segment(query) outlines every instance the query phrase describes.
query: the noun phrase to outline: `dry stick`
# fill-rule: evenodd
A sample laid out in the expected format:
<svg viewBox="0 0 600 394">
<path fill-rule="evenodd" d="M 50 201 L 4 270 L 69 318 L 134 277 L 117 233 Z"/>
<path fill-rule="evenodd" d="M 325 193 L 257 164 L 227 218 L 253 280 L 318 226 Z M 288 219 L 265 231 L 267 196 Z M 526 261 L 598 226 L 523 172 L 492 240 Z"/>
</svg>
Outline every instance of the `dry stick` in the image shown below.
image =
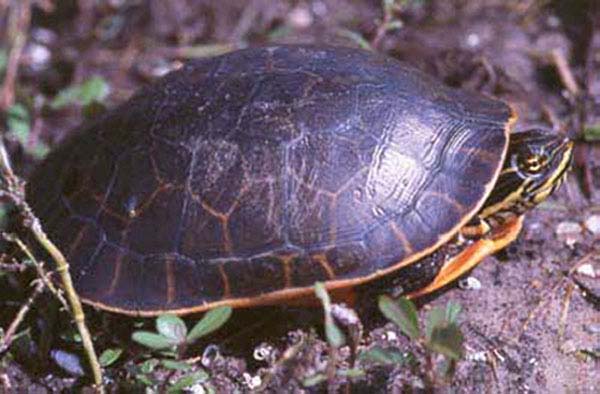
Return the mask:
<svg viewBox="0 0 600 394">
<path fill-rule="evenodd" d="M 10 30 L 15 30 L 8 33 L 15 36 L 12 37 L 12 45 L 8 59 L 7 64 L 4 81 L 0 93 L 0 109 L 7 110 L 14 102 L 14 96 L 15 84 L 17 77 L 19 63 L 26 40 L 26 31 L 28 30 L 30 21 L 30 4 L 29 0 L 22 0 L 24 1 L 12 3 L 16 9 L 9 10 L 10 14 L 9 25 L 10 23 Z"/>
<path fill-rule="evenodd" d="M 15 317 L 9 326 L 4 336 L 0 341 L 0 354 L 10 347 L 15 333 L 36 299 L 42 292 L 44 288 L 44 284 L 41 280 L 37 280 L 37 282 L 33 292 L 26 302 L 27 303 L 23 304 Z"/>
<path fill-rule="evenodd" d="M 575 285 L 570 281 L 567 286 L 565 297 L 563 301 L 560 317 L 558 335 L 559 339 L 559 343 L 563 343 L 562 342 L 564 338 L 564 335 L 566 324 L 570 303 Z"/>
<path fill-rule="evenodd" d="M 1 185 L 4 189 L 2 194 L 10 199 L 25 217 L 24 224 L 31 231 L 35 238 L 40 244 L 49 254 L 55 262 L 57 267 L 56 270 L 59 273 L 65 293 L 71 307 L 71 315 L 72 315 L 81 337 L 83 346 L 89 361 L 94 378 L 95 387 L 99 392 L 104 393 L 104 388 L 102 384 L 102 374 L 100 366 L 92 341 L 90 333 L 85 323 L 85 317 L 81 302 L 74 288 L 71 277 L 68 270 L 69 266 L 64 256 L 60 251 L 49 239 L 43 230 L 38 218 L 34 215 L 31 209 L 25 200 L 24 191 L 24 183 L 13 173 L 8 156 L 3 141 L 0 140 L 0 171 L 6 184 Z"/>
<path fill-rule="evenodd" d="M 9 264 L 4 263 L 0 263 L 0 272 L 22 272 L 26 269 L 25 268 L 22 264 L 9 263 Z"/>
<path fill-rule="evenodd" d="M 50 276 L 44 269 L 43 264 L 37 261 L 37 260 L 33 254 L 25 244 L 22 240 L 17 237 L 12 235 L 4 234 L 5 239 L 10 241 L 16 243 L 21 250 L 26 256 L 34 265 L 36 269 L 38 276 L 50 291 L 62 304 L 66 311 L 70 313 L 70 308 L 67 302 L 62 295 L 59 289 L 56 288 L 49 278 Z"/>
<path fill-rule="evenodd" d="M 566 59 L 560 50 L 555 49 L 550 52 L 551 59 L 557 70 L 562 83 L 573 97 L 577 97 L 580 93 L 580 89 Z"/>
<path fill-rule="evenodd" d="M 370 44 L 372 48 L 380 49 L 379 46 L 381 43 L 388 30 L 388 25 L 392 19 L 392 15 L 391 10 L 384 6 L 384 16 L 383 20 L 377 27 L 376 33 Z"/>
</svg>

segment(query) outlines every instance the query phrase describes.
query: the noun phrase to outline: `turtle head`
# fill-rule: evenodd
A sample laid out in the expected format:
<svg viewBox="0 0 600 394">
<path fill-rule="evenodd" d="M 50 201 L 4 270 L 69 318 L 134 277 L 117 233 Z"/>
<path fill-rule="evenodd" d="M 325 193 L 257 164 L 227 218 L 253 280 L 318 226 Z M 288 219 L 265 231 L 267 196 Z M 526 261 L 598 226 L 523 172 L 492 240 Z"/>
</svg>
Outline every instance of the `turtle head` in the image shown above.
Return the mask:
<svg viewBox="0 0 600 394">
<path fill-rule="evenodd" d="M 487 200 L 479 216 L 485 219 L 499 219 L 521 214 L 547 198 L 563 181 L 570 166 L 572 158 L 573 142 L 567 138 L 538 129 L 511 134 L 507 155 L 501 172 L 495 186 Z"/>
</svg>

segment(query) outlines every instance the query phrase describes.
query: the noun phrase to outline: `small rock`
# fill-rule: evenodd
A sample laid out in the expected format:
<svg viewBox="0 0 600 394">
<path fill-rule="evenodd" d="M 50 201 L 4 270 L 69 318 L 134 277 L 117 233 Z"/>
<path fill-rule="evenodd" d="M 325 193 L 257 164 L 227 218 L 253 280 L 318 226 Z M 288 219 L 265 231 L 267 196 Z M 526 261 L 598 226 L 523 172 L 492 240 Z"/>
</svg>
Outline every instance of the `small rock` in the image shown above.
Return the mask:
<svg viewBox="0 0 600 394">
<path fill-rule="evenodd" d="M 264 343 L 262 343 L 254 349 L 253 356 L 255 360 L 260 361 L 268 361 L 273 352 L 273 347 L 268 344 Z"/>
<path fill-rule="evenodd" d="M 569 248 L 573 248 L 578 241 L 580 241 L 583 230 L 582 226 L 579 223 L 571 221 L 565 221 L 558 224 L 555 231 L 558 238 L 562 240 Z"/>
<path fill-rule="evenodd" d="M 345 326 L 356 325 L 361 325 L 360 320 L 356 312 L 352 309 L 342 304 L 333 304 L 331 307 L 331 313 L 335 319 L 341 323 Z"/>
<path fill-rule="evenodd" d="M 600 215 L 591 215 L 585 220 L 584 224 L 588 231 L 595 235 L 600 235 Z"/>
<path fill-rule="evenodd" d="M 398 338 L 397 334 L 393 331 L 389 330 L 385 332 L 384 336 L 384 340 L 388 341 L 389 342 L 395 342 Z"/>
<path fill-rule="evenodd" d="M 50 355 L 57 365 L 70 374 L 74 376 L 84 376 L 85 374 L 80 358 L 76 355 L 62 350 L 51 350 Z"/>
<path fill-rule="evenodd" d="M 305 7 L 299 6 L 292 10 L 288 15 L 288 20 L 291 25 L 296 28 L 300 29 L 309 27 L 313 22 L 313 17 L 309 9 Z"/>
<path fill-rule="evenodd" d="M 592 323 L 584 325 L 584 330 L 591 334 L 600 334 L 600 323 Z"/>
<path fill-rule="evenodd" d="M 593 278 L 594 278 L 596 277 L 596 273 L 594 268 L 592 264 L 589 263 L 583 264 L 576 269 L 576 273 Z"/>
<path fill-rule="evenodd" d="M 206 390 L 203 385 L 201 383 L 193 385 L 190 387 L 186 389 L 193 394 L 205 394 L 206 392 Z"/>
<path fill-rule="evenodd" d="M 480 352 L 475 352 L 467 355 L 467 359 L 472 361 L 481 362 L 487 362 L 488 360 L 488 352 L 484 351 L 478 351 Z"/>
<path fill-rule="evenodd" d="M 474 48 L 479 46 L 481 42 L 481 39 L 479 35 L 475 33 L 469 33 L 466 38 L 466 42 L 469 47 Z"/>
<path fill-rule="evenodd" d="M 247 386 L 252 390 L 259 387 L 262 383 L 262 378 L 258 375 L 253 376 L 246 372 L 244 372 L 242 376 Z"/>
<path fill-rule="evenodd" d="M 562 345 L 561 347 L 561 351 L 566 354 L 569 354 L 575 352 L 577 349 L 577 345 L 576 347 L 575 341 L 571 340 L 566 340 Z"/>
<path fill-rule="evenodd" d="M 29 64 L 32 70 L 37 71 L 41 71 L 47 68 L 48 65 L 51 58 L 51 52 L 46 46 L 35 43 L 30 43 L 27 47 L 25 51 L 25 57 L 29 60 Z"/>
<path fill-rule="evenodd" d="M 582 232 L 582 228 L 580 224 L 576 222 L 569 221 L 565 221 L 560 223 L 559 223 L 557 227 L 556 228 L 556 234 L 560 236 L 562 235 L 579 234 Z"/>
<path fill-rule="evenodd" d="M 213 344 L 209 344 L 204 350 L 203 354 L 201 358 L 201 363 L 204 367 L 209 368 L 213 363 L 213 362 L 221 357 L 220 350 L 218 346 Z"/>
<path fill-rule="evenodd" d="M 480 281 L 474 277 L 470 276 L 469 277 L 461 279 L 458 283 L 459 287 L 460 288 L 464 290 L 480 290 L 482 286 Z"/>
</svg>

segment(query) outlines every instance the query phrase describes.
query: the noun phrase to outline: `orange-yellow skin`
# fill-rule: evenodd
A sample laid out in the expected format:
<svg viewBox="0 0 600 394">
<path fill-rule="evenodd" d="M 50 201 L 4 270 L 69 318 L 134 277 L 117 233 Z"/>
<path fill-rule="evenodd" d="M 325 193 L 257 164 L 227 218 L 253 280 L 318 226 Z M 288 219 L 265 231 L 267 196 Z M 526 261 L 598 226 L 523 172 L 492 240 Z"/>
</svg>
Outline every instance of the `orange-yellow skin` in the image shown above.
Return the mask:
<svg viewBox="0 0 600 394">
<path fill-rule="evenodd" d="M 409 294 L 408 298 L 416 298 L 432 292 L 442 287 L 455 280 L 473 268 L 486 257 L 491 255 L 504 248 L 516 239 L 522 228 L 523 221 L 523 217 L 521 216 L 503 226 L 494 230 L 489 235 L 478 240 L 464 250 L 453 258 L 446 262 L 432 283 L 427 286 Z"/>
</svg>

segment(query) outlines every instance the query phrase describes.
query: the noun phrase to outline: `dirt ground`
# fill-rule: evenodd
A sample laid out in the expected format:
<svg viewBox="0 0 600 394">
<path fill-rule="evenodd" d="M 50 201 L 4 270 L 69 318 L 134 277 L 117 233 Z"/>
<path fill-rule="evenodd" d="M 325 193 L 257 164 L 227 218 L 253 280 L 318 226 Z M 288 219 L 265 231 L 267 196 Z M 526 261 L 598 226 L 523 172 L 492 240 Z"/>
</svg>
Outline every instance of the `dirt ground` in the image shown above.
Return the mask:
<svg viewBox="0 0 600 394">
<path fill-rule="evenodd" d="M 236 48 L 273 42 L 311 42 L 357 46 L 371 44 L 375 49 L 412 64 L 454 86 L 485 92 L 511 102 L 520 114 L 517 129 L 542 124 L 577 141 L 575 168 L 565 185 L 552 198 L 527 216 L 520 239 L 496 257 L 488 258 L 471 273 L 470 286 L 454 286 L 419 302 L 421 319 L 432 308 L 453 301 L 462 305 L 461 328 L 465 338 L 465 357 L 459 361 L 451 378 L 426 388 L 427 366 L 421 363 L 410 370 L 404 365 L 374 365 L 360 360 L 356 366 L 365 374 L 335 378 L 329 392 L 377 393 L 382 392 L 600 393 L 600 168 L 600 82 L 600 8 L 595 0 L 550 1 L 542 0 L 397 0 L 392 14 L 384 16 L 383 2 L 339 0 L 291 1 L 259 0 L 244 1 L 144 0 L 57 1 L 41 0 L 33 2 L 30 23 L 22 25 L 25 39 L 12 98 L 4 89 L 0 98 L 5 109 L 11 100 L 28 107 L 31 127 L 25 141 L 4 133 L 15 170 L 25 178 L 46 147 L 56 146 L 84 117 L 80 106 L 72 105 L 57 109 L 48 104 L 67 87 L 96 75 L 108 82 L 110 93 L 102 102 L 109 108 L 126 99 L 140 86 L 151 82 L 191 57 L 208 56 Z M 211 386 L 218 392 L 251 392 L 260 377 L 268 392 L 327 392 L 327 381 L 311 386 L 304 381 L 308 376 L 324 372 L 327 346 L 323 339 L 320 311 L 281 307 L 236 312 L 224 330 L 190 350 L 189 356 L 202 355 L 209 343 L 218 344 L 216 361 L 202 364 L 210 374 Z M 23 325 L 31 339 L 23 349 L 0 353 L 0 392 L 76 392 L 90 387 L 90 372 L 73 373 L 57 366 L 57 350 L 81 356 L 79 345 L 67 339 L 73 330 L 47 298 L 39 298 Z M 107 372 L 111 391 L 143 391 L 143 386 L 130 384 L 133 365 L 142 358 L 140 349 L 128 342 L 132 328 L 153 323 L 90 311 L 91 326 L 100 347 L 119 346 L 127 351 Z M 379 346 L 419 354 L 420 350 L 369 306 L 357 308 L 365 329 L 360 350 Z M 0 324 L 6 328 L 30 291 L 22 274 L 0 274 Z M 19 1 L 0 0 L 0 50 L 14 48 L 16 34 L 11 32 L 11 14 Z M 256 360 L 256 347 L 270 349 L 269 361 Z M 341 365 L 348 362 L 348 348 L 341 348 Z M 278 363 L 289 349 L 299 350 L 290 358 Z M 385 31 L 386 17 L 399 22 Z"/>
</svg>

